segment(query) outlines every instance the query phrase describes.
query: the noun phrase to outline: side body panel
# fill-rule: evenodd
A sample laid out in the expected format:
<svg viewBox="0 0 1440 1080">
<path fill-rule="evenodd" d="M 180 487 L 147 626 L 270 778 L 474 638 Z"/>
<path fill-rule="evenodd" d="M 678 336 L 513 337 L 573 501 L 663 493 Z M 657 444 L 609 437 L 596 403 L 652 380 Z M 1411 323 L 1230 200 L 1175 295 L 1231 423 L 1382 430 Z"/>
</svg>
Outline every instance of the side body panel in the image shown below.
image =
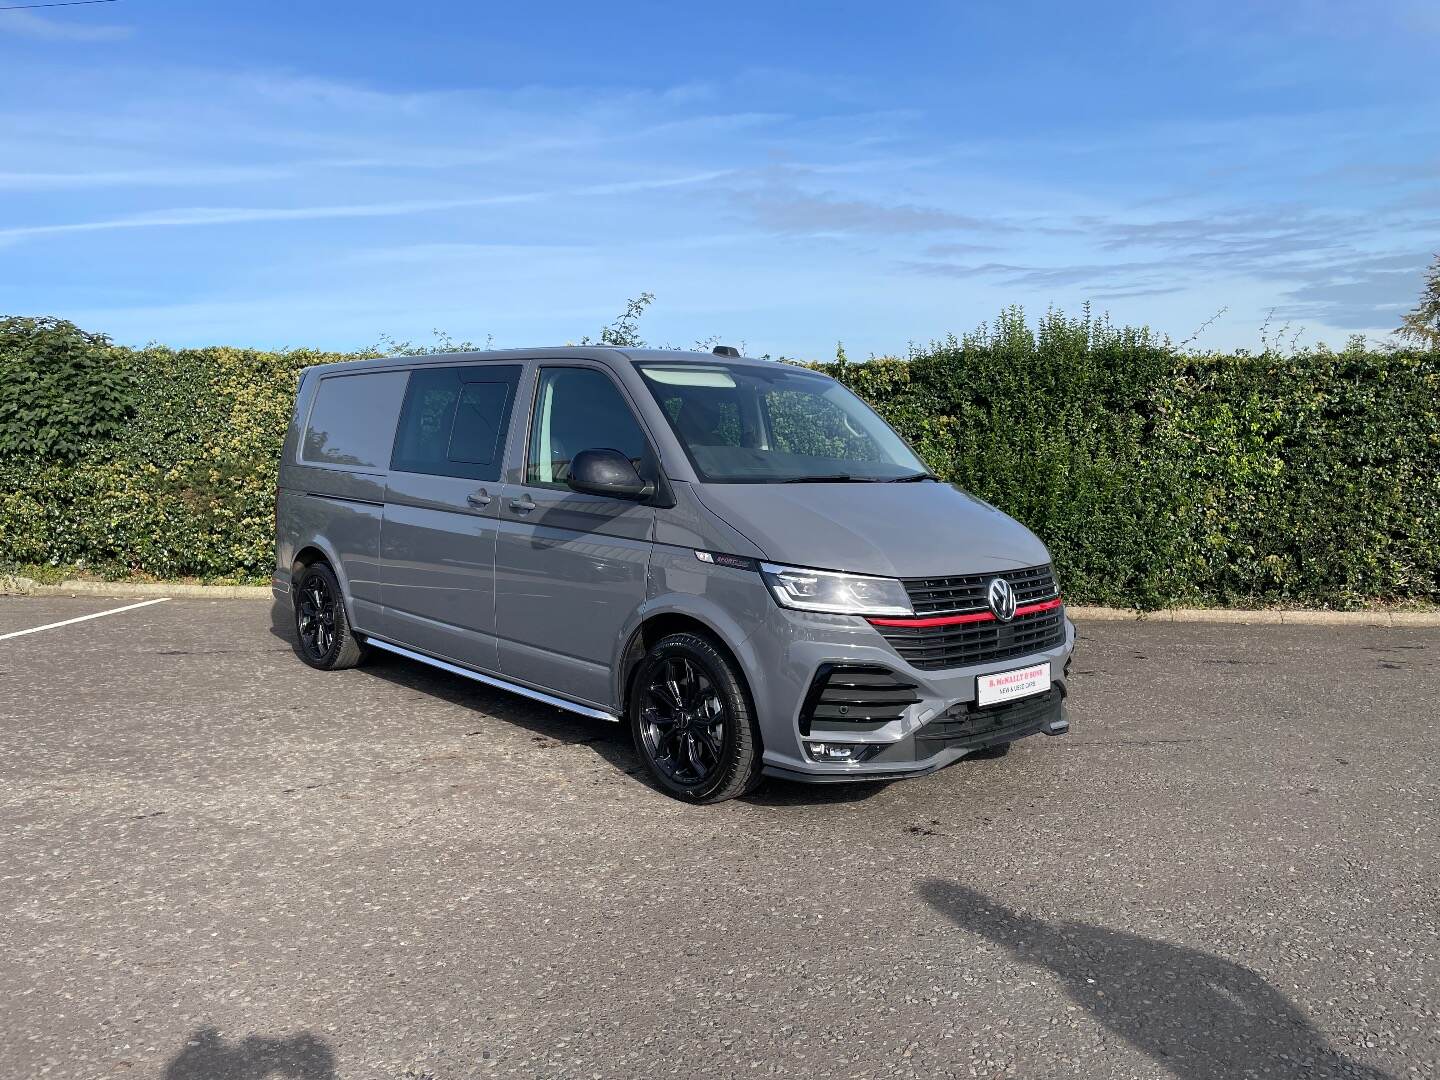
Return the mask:
<svg viewBox="0 0 1440 1080">
<path fill-rule="evenodd" d="M 327 450 L 325 434 L 311 424 L 317 396 L 328 378 L 346 378 L 346 405 L 361 407 L 368 439 L 382 449 L 393 434 L 406 376 L 402 370 L 330 376 L 321 371 L 307 371 L 282 456 L 277 497 L 277 579 L 288 583 L 293 559 L 309 546 L 324 552 L 340 580 L 352 623 L 359 629 L 374 629 L 380 613 L 380 537 L 389 450 L 349 463 L 357 454 Z"/>
<path fill-rule="evenodd" d="M 381 603 L 380 586 L 380 541 L 382 522 L 384 486 L 383 478 L 378 478 L 365 493 L 368 499 L 339 498 L 310 491 L 279 493 L 280 506 L 294 524 L 297 538 L 296 551 L 311 547 L 320 550 L 334 569 L 340 582 L 351 621 L 356 629 L 374 629 L 378 624 Z M 328 478 L 322 474 L 313 478 L 313 487 L 323 487 Z"/>
<path fill-rule="evenodd" d="M 495 640 L 494 564 L 500 484 L 450 477 L 392 472 L 386 494 L 381 552 L 383 583 L 381 594 L 385 608 L 379 632 L 398 642 L 487 671 L 498 670 Z"/>
<path fill-rule="evenodd" d="M 275 525 L 275 563 L 272 574 L 272 590 L 278 597 L 289 593 L 291 586 L 292 567 L 301 544 L 301 525 L 296 515 L 300 507 L 293 474 L 295 456 L 303 424 L 313 393 L 315 382 L 313 370 L 301 371 L 291 416 L 282 448 L 277 477 L 277 499 Z"/>
<path fill-rule="evenodd" d="M 515 410 L 516 389 L 526 367 L 522 364 L 436 365 L 416 370 L 411 377 L 395 443 L 386 493 L 381 547 L 384 609 L 381 633 L 397 642 L 486 671 L 496 672 L 494 577 L 495 544 L 506 438 Z"/>
<path fill-rule="evenodd" d="M 510 677 L 602 706 L 611 705 L 611 664 L 616 644 L 632 614 L 645 600 L 654 510 L 631 503 L 579 494 L 519 486 L 506 489 L 496 551 L 496 589 L 500 671 Z M 531 510 L 519 501 L 529 495 L 533 501 Z"/>
<path fill-rule="evenodd" d="M 501 498 L 496 554 L 496 615 L 500 671 L 507 677 L 602 707 L 612 707 L 612 668 L 616 646 L 636 610 L 645 602 L 656 509 L 632 502 L 525 483 L 525 448 L 540 365 L 526 375 L 519 401 L 524 408 L 523 420 L 513 424 L 507 483 Z M 609 374 L 609 367 L 590 361 L 552 361 L 549 366 L 590 367 Z"/>
</svg>

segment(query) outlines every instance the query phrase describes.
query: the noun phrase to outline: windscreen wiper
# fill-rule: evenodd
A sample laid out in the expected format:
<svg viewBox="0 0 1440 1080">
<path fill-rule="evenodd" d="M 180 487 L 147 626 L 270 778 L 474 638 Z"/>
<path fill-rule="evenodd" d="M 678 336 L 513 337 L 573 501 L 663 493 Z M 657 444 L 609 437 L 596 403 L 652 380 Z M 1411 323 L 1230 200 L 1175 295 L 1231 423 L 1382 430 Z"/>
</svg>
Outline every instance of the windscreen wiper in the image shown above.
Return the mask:
<svg viewBox="0 0 1440 1080">
<path fill-rule="evenodd" d="M 858 477 L 847 474 L 830 474 L 826 475 L 801 476 L 788 479 L 782 482 L 787 484 L 802 483 L 831 483 L 854 482 L 876 482 L 875 478 L 865 477 Z"/>
<path fill-rule="evenodd" d="M 886 483 L 905 483 L 918 482 L 926 480 L 931 480 L 939 482 L 943 482 L 941 477 L 929 472 L 922 472 L 898 477 L 887 480 Z"/>
</svg>

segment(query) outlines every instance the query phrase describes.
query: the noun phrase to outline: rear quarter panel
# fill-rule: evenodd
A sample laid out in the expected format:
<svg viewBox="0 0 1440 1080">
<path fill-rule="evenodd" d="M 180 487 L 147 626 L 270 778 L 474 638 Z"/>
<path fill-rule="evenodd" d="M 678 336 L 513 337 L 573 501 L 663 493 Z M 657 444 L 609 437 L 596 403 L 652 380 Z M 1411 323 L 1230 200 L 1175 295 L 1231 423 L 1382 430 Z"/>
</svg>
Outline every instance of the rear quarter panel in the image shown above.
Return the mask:
<svg viewBox="0 0 1440 1080">
<path fill-rule="evenodd" d="M 380 604 L 379 552 L 389 453 L 380 467 L 311 464 L 303 459 L 302 442 L 307 419 L 323 376 L 317 369 L 306 369 L 282 452 L 277 491 L 276 581 L 288 586 L 296 557 L 309 546 L 324 553 L 340 581 L 352 622 L 360 628 L 374 621 L 366 613 Z M 387 422 L 392 439 L 409 371 L 394 370 L 366 376 L 374 379 L 374 393 L 384 402 L 382 424 Z"/>
</svg>

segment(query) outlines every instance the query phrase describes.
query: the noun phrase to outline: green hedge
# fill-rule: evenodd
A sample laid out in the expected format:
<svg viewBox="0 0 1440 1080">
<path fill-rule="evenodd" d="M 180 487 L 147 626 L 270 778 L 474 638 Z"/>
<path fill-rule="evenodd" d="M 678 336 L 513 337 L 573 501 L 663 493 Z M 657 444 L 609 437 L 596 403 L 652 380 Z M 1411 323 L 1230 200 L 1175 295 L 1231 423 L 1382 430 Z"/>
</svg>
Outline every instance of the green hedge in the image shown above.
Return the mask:
<svg viewBox="0 0 1440 1080">
<path fill-rule="evenodd" d="M 123 422 L 115 430 L 82 440 L 76 453 L 64 455 L 0 454 L 0 564 L 74 566 L 113 576 L 197 577 L 208 580 L 268 580 L 273 560 L 275 473 L 299 371 L 304 366 L 351 358 L 340 354 L 299 351 L 280 353 L 228 348 L 177 350 L 154 346 L 139 350 L 116 349 L 102 339 L 92 339 L 90 358 L 95 367 L 125 371 Z M 0 320 L 0 385 L 23 378 L 37 362 L 35 353 L 11 347 L 18 320 Z M 21 422 L 0 413 L 0 447 Z M 87 336 L 68 326 L 74 339 Z"/>
<path fill-rule="evenodd" d="M 913 350 L 908 357 L 826 366 L 888 417 L 939 473 L 1026 522 L 1050 545 L 1071 600 L 1152 608 L 1174 604 L 1297 604 L 1348 608 L 1375 601 L 1440 601 L 1440 358 L 1433 354 L 1318 349 L 1290 354 L 1195 355 L 1172 349 L 1146 332 L 1051 313 L 1032 329 L 1016 309 L 972 334 Z M 275 468 L 299 368 L 352 356 L 298 351 L 124 349 L 56 320 L 0 319 L 0 495 L 0 564 L 82 567 L 99 573 L 264 581 L 271 565 Z"/>
<path fill-rule="evenodd" d="M 881 360 L 830 368 L 909 437 L 937 472 L 1024 521 L 1050 545 L 1068 595 L 1076 601 L 1152 608 L 1176 604 L 1356 606 L 1375 601 L 1440 601 L 1440 355 L 1320 349 L 1288 354 L 1191 355 L 1168 347 L 1146 332 L 1051 313 L 1032 332 L 1017 309 L 973 334 L 914 351 L 908 360 Z"/>
</svg>

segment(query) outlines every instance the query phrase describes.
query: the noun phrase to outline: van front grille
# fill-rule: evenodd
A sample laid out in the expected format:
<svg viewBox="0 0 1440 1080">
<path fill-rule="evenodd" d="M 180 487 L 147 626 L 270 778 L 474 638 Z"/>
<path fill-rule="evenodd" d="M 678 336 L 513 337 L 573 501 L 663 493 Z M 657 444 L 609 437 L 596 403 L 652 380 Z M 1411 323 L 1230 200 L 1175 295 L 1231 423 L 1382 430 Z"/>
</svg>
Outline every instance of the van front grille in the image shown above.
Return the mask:
<svg viewBox="0 0 1440 1080">
<path fill-rule="evenodd" d="M 988 583 L 996 577 L 1002 577 L 1009 581 L 1016 594 L 1017 604 L 1021 606 L 1054 597 L 1058 592 L 1052 565 L 1037 566 L 991 574 L 977 574 L 957 576 L 904 579 L 903 583 L 917 616 L 949 615 L 986 609 Z"/>
<path fill-rule="evenodd" d="M 992 620 L 983 622 L 933 626 L 907 626 L 879 625 L 875 627 L 903 659 L 918 669 L 931 670 L 979 665 L 1028 655 L 1058 646 L 1065 641 L 1063 607 L 1057 606 L 1047 610 L 1021 615 L 1008 624 Z"/>
</svg>

